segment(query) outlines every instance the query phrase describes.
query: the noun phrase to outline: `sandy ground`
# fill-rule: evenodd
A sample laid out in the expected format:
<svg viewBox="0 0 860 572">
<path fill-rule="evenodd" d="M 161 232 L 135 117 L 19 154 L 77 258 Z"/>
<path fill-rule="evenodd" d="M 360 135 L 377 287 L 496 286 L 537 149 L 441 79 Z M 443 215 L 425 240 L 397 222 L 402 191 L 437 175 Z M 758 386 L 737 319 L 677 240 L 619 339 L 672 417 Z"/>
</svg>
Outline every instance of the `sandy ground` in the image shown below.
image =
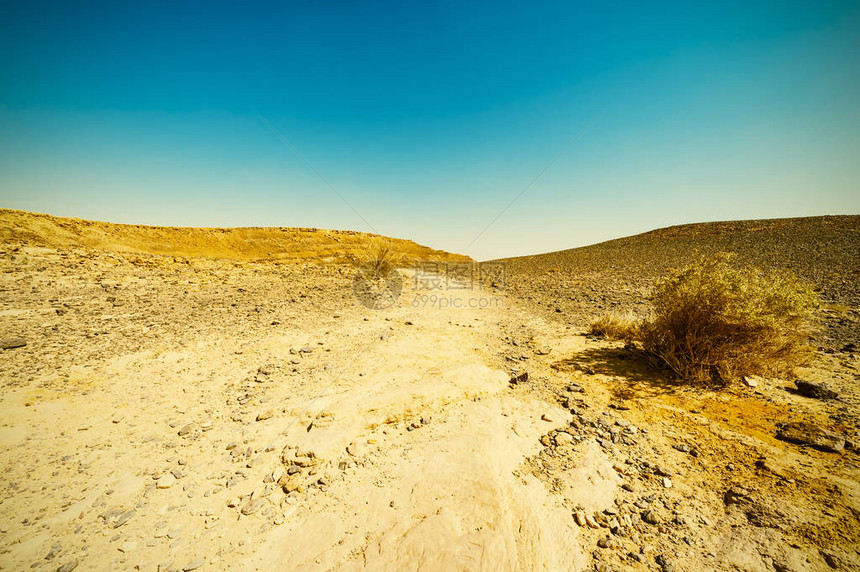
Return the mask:
<svg viewBox="0 0 860 572">
<path fill-rule="evenodd" d="M 433 300 L 406 277 L 404 292 L 391 308 L 372 310 L 357 303 L 351 292 L 352 270 L 345 267 L 175 259 L 78 250 L 11 247 L 4 251 L 0 316 L 4 338 L 23 337 L 28 345 L 1 352 L 0 442 L 0 566 L 4 569 L 283 570 L 823 570 L 859 567 L 860 493 L 856 452 L 825 453 L 774 440 L 775 424 L 796 414 L 811 418 L 857 410 L 857 361 L 855 355 L 832 356 L 809 375 L 828 379 L 842 394 L 838 406 L 824 406 L 783 390 L 781 380 L 761 380 L 761 385 L 718 396 L 668 389 L 617 345 L 561 328 L 493 290 L 444 289 Z M 529 379 L 510 385 L 511 377 L 524 373 Z"/>
</svg>

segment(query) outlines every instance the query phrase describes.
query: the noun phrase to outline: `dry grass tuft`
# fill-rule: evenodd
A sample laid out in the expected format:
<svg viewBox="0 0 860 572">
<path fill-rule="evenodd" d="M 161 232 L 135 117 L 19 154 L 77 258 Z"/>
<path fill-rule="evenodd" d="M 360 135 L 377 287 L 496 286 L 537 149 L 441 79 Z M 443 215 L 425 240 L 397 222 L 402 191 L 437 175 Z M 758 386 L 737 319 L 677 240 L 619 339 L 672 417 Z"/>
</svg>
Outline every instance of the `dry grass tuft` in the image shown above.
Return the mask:
<svg viewBox="0 0 860 572">
<path fill-rule="evenodd" d="M 640 338 L 640 332 L 643 322 L 640 317 L 630 312 L 624 313 L 611 312 L 601 316 L 595 320 L 591 322 L 589 330 L 591 334 L 603 336 L 611 339 L 631 342 Z"/>
<path fill-rule="evenodd" d="M 657 284 L 653 297 L 654 317 L 640 326 L 639 337 L 645 351 L 658 363 L 666 366 L 681 378 L 694 383 L 724 384 L 746 375 L 789 375 L 795 366 L 805 364 L 811 356 L 809 337 L 812 331 L 812 316 L 819 303 L 813 290 L 785 271 L 765 273 L 752 268 L 736 268 L 731 265 L 732 255 L 721 254 L 711 258 L 701 258 L 690 266 L 672 272 Z"/>
<path fill-rule="evenodd" d="M 378 280 L 385 277 L 403 263 L 403 257 L 396 253 L 392 248 L 391 242 L 383 237 L 372 237 L 364 243 L 362 251 L 359 255 L 357 262 L 369 279 Z"/>
</svg>

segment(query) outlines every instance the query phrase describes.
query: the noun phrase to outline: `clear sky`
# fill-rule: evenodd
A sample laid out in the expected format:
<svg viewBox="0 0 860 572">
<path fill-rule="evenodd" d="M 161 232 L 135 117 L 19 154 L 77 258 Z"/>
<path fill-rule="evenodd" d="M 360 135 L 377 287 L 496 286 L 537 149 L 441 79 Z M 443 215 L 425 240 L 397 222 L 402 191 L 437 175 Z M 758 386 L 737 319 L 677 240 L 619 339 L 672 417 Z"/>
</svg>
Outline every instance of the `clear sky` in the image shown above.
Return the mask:
<svg viewBox="0 0 860 572">
<path fill-rule="evenodd" d="M 362 217 L 377 231 L 482 259 L 568 248 L 673 224 L 713 220 L 860 213 L 860 2 L 573 2 L 469 3 L 458 2 L 251 3 L 1 2 L 0 7 L 0 206 L 117 222 L 193 226 L 304 226 L 369 230 Z M 576 137 L 576 142 L 476 241 L 472 241 Z M 268 121 L 361 216 L 356 213 L 260 119 Z"/>
</svg>

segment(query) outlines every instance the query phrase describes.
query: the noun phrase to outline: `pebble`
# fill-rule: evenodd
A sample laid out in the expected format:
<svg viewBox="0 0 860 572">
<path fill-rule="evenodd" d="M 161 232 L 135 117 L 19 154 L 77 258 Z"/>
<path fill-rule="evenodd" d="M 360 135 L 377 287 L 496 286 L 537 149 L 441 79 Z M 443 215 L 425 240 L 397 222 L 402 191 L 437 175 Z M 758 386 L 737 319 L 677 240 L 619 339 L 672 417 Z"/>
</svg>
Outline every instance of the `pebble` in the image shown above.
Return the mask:
<svg viewBox="0 0 860 572">
<path fill-rule="evenodd" d="M 509 381 L 510 384 L 517 384 L 527 382 L 529 377 L 528 372 L 524 372 L 517 375 L 512 376 Z"/>
<path fill-rule="evenodd" d="M 131 509 L 119 515 L 113 525 L 113 528 L 118 528 L 123 525 L 127 523 L 135 514 L 135 510 Z"/>
<path fill-rule="evenodd" d="M 8 338 L 0 340 L 0 349 L 6 350 L 9 349 L 13 349 L 23 347 L 27 344 L 26 340 L 22 338 Z"/>
<path fill-rule="evenodd" d="M 663 486 L 666 488 L 671 488 L 673 485 L 672 480 L 667 477 L 663 477 L 662 482 Z"/>
<path fill-rule="evenodd" d="M 684 453 L 688 453 L 691 451 L 691 447 L 689 445 L 685 444 L 677 444 L 673 446 L 673 448 L 679 451 Z"/>
<path fill-rule="evenodd" d="M 57 572 L 70 572 L 75 569 L 78 565 L 78 559 L 74 559 L 66 562 L 58 568 Z"/>
<path fill-rule="evenodd" d="M 258 414 L 256 418 L 256 421 L 261 421 L 269 419 L 273 416 L 273 412 L 269 409 L 268 411 Z"/>
<path fill-rule="evenodd" d="M 241 512 L 244 515 L 250 515 L 258 511 L 262 507 L 263 503 L 262 499 L 256 498 L 258 499 L 251 499 L 242 507 Z"/>
<path fill-rule="evenodd" d="M 744 376 L 743 379 L 744 384 L 748 387 L 753 388 L 757 387 L 759 385 L 758 381 L 754 378 L 749 376 Z"/>
<path fill-rule="evenodd" d="M 179 429 L 178 434 L 180 436 L 184 436 L 188 435 L 192 433 L 196 427 L 197 426 L 193 423 L 188 423 L 181 428 Z"/>
<path fill-rule="evenodd" d="M 547 422 L 551 422 L 551 423 L 555 421 L 554 417 L 551 413 L 547 412 L 543 414 L 542 414 L 541 418 L 542 420 Z"/>
<path fill-rule="evenodd" d="M 171 474 L 166 474 L 159 478 L 155 485 L 159 489 L 167 489 L 173 486 L 176 482 L 176 478 Z"/>
<path fill-rule="evenodd" d="M 46 561 L 52 559 L 59 554 L 62 550 L 62 545 L 58 542 L 52 545 L 49 551 L 45 557 Z"/>
<path fill-rule="evenodd" d="M 557 446 L 562 446 L 571 444 L 574 438 L 568 433 L 564 432 L 560 432 L 556 434 L 554 439 Z"/>
</svg>

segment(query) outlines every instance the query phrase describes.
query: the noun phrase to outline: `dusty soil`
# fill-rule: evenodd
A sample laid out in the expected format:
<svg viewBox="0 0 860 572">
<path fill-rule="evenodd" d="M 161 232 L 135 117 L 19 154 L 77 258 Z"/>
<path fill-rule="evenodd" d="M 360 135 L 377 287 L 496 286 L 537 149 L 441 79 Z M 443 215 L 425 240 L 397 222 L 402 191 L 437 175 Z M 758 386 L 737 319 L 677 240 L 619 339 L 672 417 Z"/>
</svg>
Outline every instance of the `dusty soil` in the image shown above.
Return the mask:
<svg viewBox="0 0 860 572">
<path fill-rule="evenodd" d="M 0 320 L 4 339 L 24 338 L 0 354 L 0 490 L 0 568 L 41 570 L 243 570 L 823 570 L 860 568 L 860 492 L 858 356 L 850 351 L 823 353 L 800 377 L 828 385 L 836 400 L 800 396 L 789 380 L 767 379 L 721 392 L 696 391 L 665 380 L 618 343 L 593 338 L 533 302 L 492 287 L 458 288 L 455 282 L 436 292 L 416 291 L 410 270 L 402 269 L 405 290 L 393 306 L 372 311 L 357 302 L 352 292 L 354 268 L 337 264 L 192 258 L 6 243 L 1 247 Z M 812 421 L 848 441 L 839 452 L 826 452 L 776 439 L 781 422 Z"/>
</svg>

